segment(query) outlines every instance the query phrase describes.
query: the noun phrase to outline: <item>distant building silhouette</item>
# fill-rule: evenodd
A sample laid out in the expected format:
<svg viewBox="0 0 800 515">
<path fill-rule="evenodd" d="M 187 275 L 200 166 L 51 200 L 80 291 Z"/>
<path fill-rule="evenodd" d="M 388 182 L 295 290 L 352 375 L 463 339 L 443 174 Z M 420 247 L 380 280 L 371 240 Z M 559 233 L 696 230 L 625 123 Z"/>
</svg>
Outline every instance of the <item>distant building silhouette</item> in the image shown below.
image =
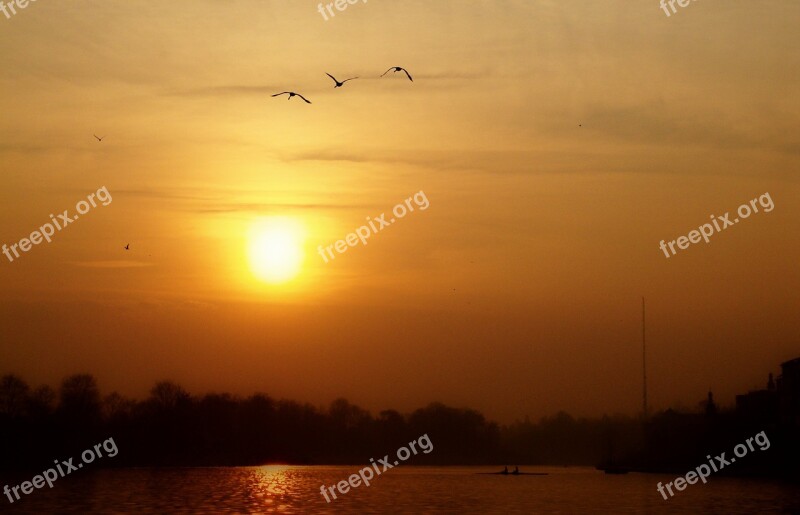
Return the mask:
<svg viewBox="0 0 800 515">
<path fill-rule="evenodd" d="M 800 429 L 800 357 L 785 362 L 781 365 L 782 373 L 777 382 L 777 391 L 781 424 L 790 429 Z"/>
<path fill-rule="evenodd" d="M 736 395 L 736 414 L 742 417 L 767 423 L 780 425 L 789 428 L 800 428 L 800 357 L 781 364 L 782 374 L 775 380 L 770 372 L 766 389 L 751 391 L 746 394 Z"/>
<path fill-rule="evenodd" d="M 706 415 L 711 416 L 717 414 L 717 407 L 713 399 L 713 394 L 710 390 L 708 393 L 706 405 L 705 409 Z"/>
<path fill-rule="evenodd" d="M 736 396 L 736 413 L 743 418 L 762 421 L 766 423 L 775 424 L 778 419 L 778 393 L 772 383 L 772 389 L 768 381 L 767 389 L 757 390 Z M 770 381 L 772 381 L 772 374 L 770 374 Z"/>
</svg>

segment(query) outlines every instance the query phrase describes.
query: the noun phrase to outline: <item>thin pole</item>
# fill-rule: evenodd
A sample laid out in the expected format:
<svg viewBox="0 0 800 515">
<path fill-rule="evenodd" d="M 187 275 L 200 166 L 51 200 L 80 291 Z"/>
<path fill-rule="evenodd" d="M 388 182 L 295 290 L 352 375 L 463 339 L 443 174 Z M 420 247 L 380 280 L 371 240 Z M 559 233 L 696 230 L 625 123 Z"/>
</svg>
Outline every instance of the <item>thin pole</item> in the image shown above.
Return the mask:
<svg viewBox="0 0 800 515">
<path fill-rule="evenodd" d="M 642 296 L 642 345 L 643 367 L 643 413 L 646 418 L 648 413 L 647 398 L 647 387 L 646 364 L 646 355 L 645 312 L 645 300 Z"/>
</svg>

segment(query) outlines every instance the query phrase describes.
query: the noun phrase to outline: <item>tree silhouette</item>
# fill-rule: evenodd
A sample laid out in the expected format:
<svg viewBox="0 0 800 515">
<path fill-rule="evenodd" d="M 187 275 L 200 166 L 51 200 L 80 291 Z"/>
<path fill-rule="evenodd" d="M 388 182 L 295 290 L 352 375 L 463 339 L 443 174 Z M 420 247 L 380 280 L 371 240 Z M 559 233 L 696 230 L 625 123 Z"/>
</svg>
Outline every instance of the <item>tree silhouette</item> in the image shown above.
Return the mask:
<svg viewBox="0 0 800 515">
<path fill-rule="evenodd" d="M 74 419 L 85 419 L 96 420 L 100 415 L 100 395 L 95 378 L 91 375 L 87 374 L 77 374 L 68 377 L 63 381 L 59 391 L 59 407 L 61 412 L 69 418 Z"/>
<path fill-rule="evenodd" d="M 4 416 L 10 418 L 19 418 L 27 414 L 28 402 L 29 386 L 20 378 L 14 375 L 5 375 L 0 380 L 0 416 Z"/>
<path fill-rule="evenodd" d="M 191 397 L 181 386 L 169 381 L 163 381 L 156 384 L 151 390 L 150 395 L 150 399 L 154 406 L 159 411 L 166 411 L 173 410 L 180 406 L 184 407 L 188 405 Z"/>
</svg>

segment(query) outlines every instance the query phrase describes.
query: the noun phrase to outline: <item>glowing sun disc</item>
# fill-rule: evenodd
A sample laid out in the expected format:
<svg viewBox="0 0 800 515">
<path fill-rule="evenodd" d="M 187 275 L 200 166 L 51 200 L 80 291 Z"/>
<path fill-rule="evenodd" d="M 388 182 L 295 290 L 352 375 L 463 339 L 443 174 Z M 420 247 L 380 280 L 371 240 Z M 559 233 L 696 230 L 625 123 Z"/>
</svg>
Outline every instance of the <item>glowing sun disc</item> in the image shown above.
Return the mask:
<svg viewBox="0 0 800 515">
<path fill-rule="evenodd" d="M 251 270 L 258 279 L 273 284 L 284 283 L 299 275 L 304 257 L 303 246 L 303 233 L 302 226 L 295 220 L 287 218 L 269 218 L 259 220 L 252 225 L 248 239 L 248 254 Z"/>
</svg>

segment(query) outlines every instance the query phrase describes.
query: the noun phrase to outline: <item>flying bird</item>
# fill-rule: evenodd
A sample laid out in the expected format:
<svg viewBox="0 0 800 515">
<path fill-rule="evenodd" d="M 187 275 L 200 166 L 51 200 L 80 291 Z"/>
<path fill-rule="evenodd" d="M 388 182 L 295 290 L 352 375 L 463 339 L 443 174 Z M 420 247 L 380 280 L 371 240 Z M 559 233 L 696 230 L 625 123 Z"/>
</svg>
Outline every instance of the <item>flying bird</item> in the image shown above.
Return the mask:
<svg viewBox="0 0 800 515">
<path fill-rule="evenodd" d="M 125 250 L 129 250 L 129 244 L 127 244 L 124 248 Z"/>
<path fill-rule="evenodd" d="M 360 77 L 356 77 L 350 78 L 340 82 L 334 77 L 326 72 L 326 76 L 327 74 L 335 83 L 335 84 L 334 88 L 338 88 L 344 85 L 347 81 L 352 80 L 359 78 Z"/>
<path fill-rule="evenodd" d="M 289 95 L 288 99 L 289 101 L 292 97 L 297 96 L 299 97 L 307 103 L 311 104 L 313 102 L 311 102 L 301 95 L 297 93 L 293 92 L 287 92 L 278 93 L 270 96 L 274 97 L 279 96 L 284 94 L 288 94 Z"/>
<path fill-rule="evenodd" d="M 99 142 L 103 142 L 101 141 L 106 137 L 101 137 L 103 138 L 96 136 L 98 135 L 94 135 L 94 136 Z"/>
<path fill-rule="evenodd" d="M 413 82 L 413 79 L 407 70 L 401 67 L 397 66 L 396 67 L 392 67 L 382 74 L 381 77 L 385 76 L 389 71 L 394 71 L 395 73 L 401 71 L 402 71 L 406 74 L 409 79 L 409 80 Z"/>
</svg>

